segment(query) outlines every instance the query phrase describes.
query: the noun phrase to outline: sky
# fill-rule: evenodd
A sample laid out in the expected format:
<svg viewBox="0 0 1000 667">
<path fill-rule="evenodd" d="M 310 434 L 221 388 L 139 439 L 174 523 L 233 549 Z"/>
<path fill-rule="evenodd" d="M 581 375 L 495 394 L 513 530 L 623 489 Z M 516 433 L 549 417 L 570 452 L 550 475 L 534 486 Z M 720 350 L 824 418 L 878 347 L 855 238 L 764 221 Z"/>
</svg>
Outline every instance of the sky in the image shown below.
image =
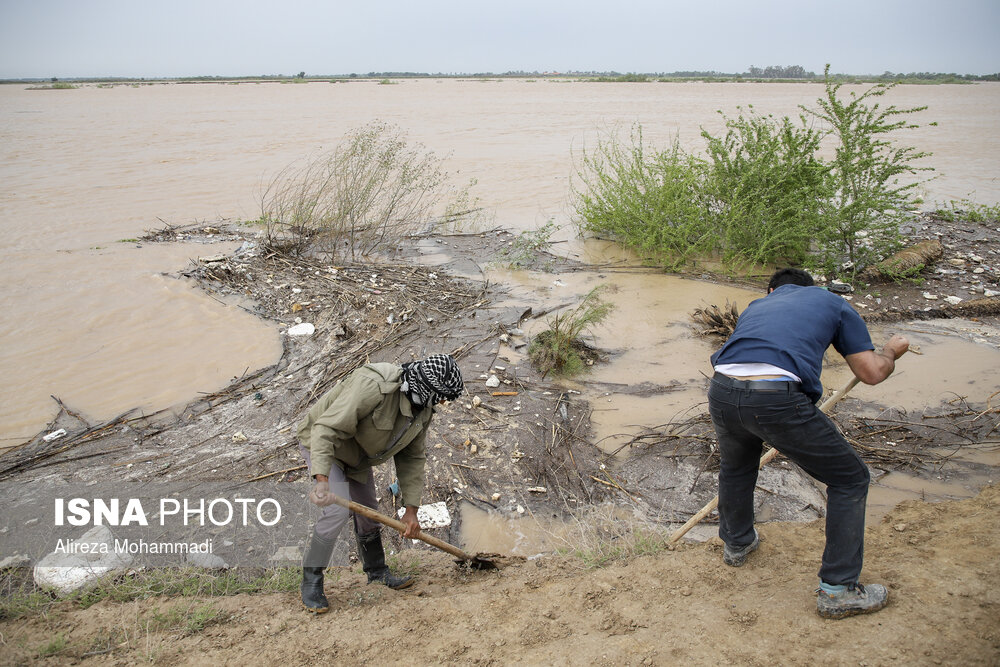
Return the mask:
<svg viewBox="0 0 1000 667">
<path fill-rule="evenodd" d="M 471 0 L 0 0 L 0 78 L 145 77 L 292 75 L 302 71 L 314 75 L 401 71 L 437 73 L 592 71 L 644 72 L 701 71 L 744 72 L 751 66 L 798 65 L 820 74 L 828 62 L 834 72 L 861 74 L 920 71 L 983 74 L 1000 72 L 1000 0 L 607 0 L 478 2 Z"/>
</svg>

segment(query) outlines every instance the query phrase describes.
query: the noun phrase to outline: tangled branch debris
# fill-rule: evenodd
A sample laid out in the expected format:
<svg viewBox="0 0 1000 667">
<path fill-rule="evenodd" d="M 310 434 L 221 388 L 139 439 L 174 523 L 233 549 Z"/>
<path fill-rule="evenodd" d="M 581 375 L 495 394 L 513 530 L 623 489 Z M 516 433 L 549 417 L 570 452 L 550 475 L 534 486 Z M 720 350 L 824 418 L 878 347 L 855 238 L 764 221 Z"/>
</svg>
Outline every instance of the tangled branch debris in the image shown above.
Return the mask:
<svg viewBox="0 0 1000 667">
<path fill-rule="evenodd" d="M 735 303 L 731 303 L 727 300 L 725 307 L 721 308 L 713 304 L 704 308 L 696 309 L 691 316 L 694 321 L 702 326 L 701 335 L 707 336 L 711 335 L 720 337 L 724 340 L 728 338 L 734 330 L 739 317 L 739 312 Z"/>
</svg>

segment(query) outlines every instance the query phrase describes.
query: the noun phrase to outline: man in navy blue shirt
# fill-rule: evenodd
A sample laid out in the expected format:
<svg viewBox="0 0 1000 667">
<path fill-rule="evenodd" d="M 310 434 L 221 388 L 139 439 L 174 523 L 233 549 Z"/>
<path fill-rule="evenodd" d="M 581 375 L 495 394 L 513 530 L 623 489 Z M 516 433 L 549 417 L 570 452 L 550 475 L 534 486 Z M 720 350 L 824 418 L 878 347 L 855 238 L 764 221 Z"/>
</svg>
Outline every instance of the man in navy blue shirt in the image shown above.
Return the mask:
<svg viewBox="0 0 1000 667">
<path fill-rule="evenodd" d="M 843 298 L 815 285 L 807 271 L 782 268 L 771 277 L 767 296 L 752 302 L 742 314 L 731 337 L 711 358 L 715 371 L 709 392 L 709 409 L 719 442 L 721 461 L 719 480 L 719 533 L 724 545 L 724 563 L 738 568 L 760 544 L 754 525 L 753 494 L 764 440 L 827 487 L 826 547 L 823 554 L 817 602 L 818 614 L 830 619 L 880 610 L 887 602 L 887 590 L 879 584 L 861 585 L 858 581 L 863 561 L 865 510 L 870 474 L 865 464 L 827 416 L 815 404 L 822 394 L 820 379 L 823 355 L 830 344 L 844 357 L 854 374 L 865 384 L 877 384 L 893 373 L 895 360 L 909 349 L 906 338 L 894 335 L 881 351 L 876 352 L 863 319 Z"/>
</svg>

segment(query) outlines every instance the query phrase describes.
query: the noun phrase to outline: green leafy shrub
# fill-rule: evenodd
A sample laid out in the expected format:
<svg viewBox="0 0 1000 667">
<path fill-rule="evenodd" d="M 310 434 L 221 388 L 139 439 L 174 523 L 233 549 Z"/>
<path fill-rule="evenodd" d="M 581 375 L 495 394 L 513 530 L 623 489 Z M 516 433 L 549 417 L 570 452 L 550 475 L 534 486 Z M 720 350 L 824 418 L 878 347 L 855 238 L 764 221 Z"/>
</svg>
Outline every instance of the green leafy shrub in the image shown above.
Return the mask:
<svg viewBox="0 0 1000 667">
<path fill-rule="evenodd" d="M 550 219 L 543 225 L 533 230 L 526 230 L 519 233 L 511 244 L 498 253 L 500 263 L 510 269 L 515 270 L 525 268 L 530 265 L 538 253 L 548 248 L 551 242 L 551 237 L 557 228 L 554 221 Z"/>
<path fill-rule="evenodd" d="M 683 152 L 676 141 L 668 149 L 648 151 L 643 145 L 641 127 L 634 129 L 628 143 L 615 137 L 600 142 L 596 150 L 585 155 L 577 171 L 579 186 L 573 189 L 578 224 L 583 232 L 616 239 L 670 270 L 677 270 L 693 259 L 717 253 L 728 269 L 778 263 L 801 264 L 834 276 L 846 274 L 852 278 L 862 269 L 885 258 L 899 248 L 899 226 L 916 205 L 919 180 L 901 181 L 901 177 L 929 170 L 913 164 L 929 154 L 890 142 L 891 133 L 916 127 L 908 118 L 926 107 L 903 109 L 878 102 L 895 84 L 877 84 L 860 94 L 840 95 L 841 84 L 832 81 L 827 67 L 825 91 L 814 109 L 803 107 L 797 120 L 758 115 L 750 108 L 725 121 L 726 131 L 721 137 L 702 131 L 707 147 L 707 160 Z M 833 143 L 834 159 L 824 159 L 819 151 L 824 142 Z"/>
<path fill-rule="evenodd" d="M 913 166 L 913 162 L 930 155 L 911 147 L 892 144 L 887 135 L 901 130 L 919 127 L 908 120 L 911 115 L 927 108 L 921 107 L 902 109 L 894 105 L 882 106 L 878 100 L 898 84 L 876 84 L 859 95 L 852 92 L 846 100 L 837 95 L 843 83 L 832 83 L 827 65 L 825 95 L 817 100 L 819 109 L 802 108 L 804 112 L 823 122 L 836 142 L 835 156 L 830 165 L 831 188 L 825 195 L 823 224 L 817 228 L 817 251 L 811 264 L 828 273 L 835 274 L 845 261 L 854 273 L 884 258 L 900 247 L 899 224 L 910 215 L 919 181 L 900 183 L 899 176 L 930 170 L 930 168 Z"/>
<path fill-rule="evenodd" d="M 821 225 L 821 201 L 828 169 L 816 156 L 823 134 L 807 125 L 803 117 L 797 125 L 787 117 L 780 119 L 756 114 L 750 106 L 736 118 L 726 118 L 726 134 L 720 138 L 703 131 L 711 166 L 704 185 L 712 202 L 714 229 L 724 261 L 729 264 L 747 263 L 752 264 L 782 262 L 798 264 L 804 261 L 817 226 Z"/>
<path fill-rule="evenodd" d="M 593 152 L 584 154 L 577 175 L 581 185 L 573 191 L 581 230 L 597 236 L 618 240 L 634 248 L 652 261 L 676 270 L 691 256 L 713 251 L 717 238 L 711 226 L 710 199 L 704 186 L 707 166 L 705 162 L 683 152 L 676 139 L 669 150 L 647 152 L 643 143 L 641 126 L 634 126 L 627 143 L 613 135 L 601 140 Z"/>
</svg>

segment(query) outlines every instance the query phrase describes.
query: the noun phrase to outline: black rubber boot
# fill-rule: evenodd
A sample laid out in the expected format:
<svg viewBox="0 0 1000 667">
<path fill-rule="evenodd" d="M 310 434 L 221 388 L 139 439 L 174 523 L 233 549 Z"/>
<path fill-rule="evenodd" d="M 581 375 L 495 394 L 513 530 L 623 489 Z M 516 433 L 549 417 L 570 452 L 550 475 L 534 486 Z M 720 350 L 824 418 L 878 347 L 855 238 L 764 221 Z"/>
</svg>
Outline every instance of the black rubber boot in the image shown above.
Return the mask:
<svg viewBox="0 0 1000 667">
<path fill-rule="evenodd" d="M 413 584 L 414 580 L 409 576 L 399 577 L 392 574 L 385 562 L 385 556 L 379 529 L 363 535 L 356 533 L 359 559 L 363 562 L 363 569 L 368 577 L 368 584 L 376 581 L 396 590 L 406 588 Z"/>
<path fill-rule="evenodd" d="M 327 612 L 329 608 L 329 603 L 324 593 L 324 571 L 329 562 L 335 542 L 325 540 L 317 535 L 314 530 L 308 550 L 303 560 L 303 576 L 300 588 L 302 603 L 306 610 L 313 613 L 320 614 Z"/>
</svg>

